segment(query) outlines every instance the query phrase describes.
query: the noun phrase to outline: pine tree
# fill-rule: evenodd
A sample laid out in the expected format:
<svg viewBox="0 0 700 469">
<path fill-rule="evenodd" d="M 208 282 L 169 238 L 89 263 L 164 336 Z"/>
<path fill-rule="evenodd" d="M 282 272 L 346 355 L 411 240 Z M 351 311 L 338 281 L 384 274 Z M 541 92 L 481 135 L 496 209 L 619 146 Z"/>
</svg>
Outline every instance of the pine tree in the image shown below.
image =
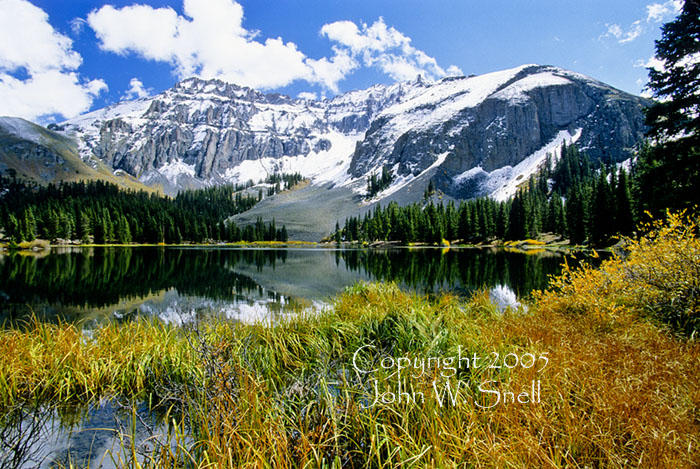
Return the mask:
<svg viewBox="0 0 700 469">
<path fill-rule="evenodd" d="M 636 192 L 643 208 L 658 214 L 667 208 L 686 208 L 700 202 L 700 96 L 700 63 L 697 59 L 700 52 L 700 0 L 686 0 L 678 17 L 662 27 L 662 38 L 656 41 L 656 58 L 663 64 L 661 69 L 649 68 L 649 87 L 657 101 L 648 109 L 646 119 L 653 146 L 645 148 L 639 153 L 636 181 Z"/>
<path fill-rule="evenodd" d="M 567 194 L 567 200 L 565 208 L 566 216 L 567 235 L 571 243 L 576 244 L 582 244 L 586 238 L 586 228 L 585 228 L 587 217 L 586 218 L 587 202 L 585 193 L 581 185 L 577 184 L 570 189 Z"/>
<path fill-rule="evenodd" d="M 7 235 L 11 243 L 18 243 L 22 241 L 21 237 L 21 233 L 20 224 L 14 214 L 10 214 L 8 218 L 7 229 Z"/>
<path fill-rule="evenodd" d="M 462 240 L 463 242 L 467 242 L 471 237 L 471 223 L 470 212 L 467 202 L 462 202 L 459 207 L 458 224 L 458 238 Z"/>
<path fill-rule="evenodd" d="M 521 240 L 526 238 L 526 211 L 523 192 L 519 191 L 512 200 L 509 215 L 507 238 L 511 240 Z"/>
<path fill-rule="evenodd" d="M 128 222 L 127 222 L 126 218 L 123 214 L 118 220 L 117 239 L 118 243 L 123 244 L 127 244 L 131 242 L 131 233 Z"/>
<path fill-rule="evenodd" d="M 37 235 L 36 219 L 35 218 L 32 209 L 28 208 L 24 214 L 24 235 L 26 239 L 30 241 L 36 239 Z"/>
<path fill-rule="evenodd" d="M 287 242 L 288 240 L 288 233 L 285 225 L 283 225 L 280 231 L 280 238 L 279 240 L 283 242 Z"/>
<path fill-rule="evenodd" d="M 617 185 L 615 189 L 616 217 L 617 223 L 617 230 L 619 234 L 626 235 L 631 235 L 635 228 L 635 221 L 629 188 L 627 173 L 623 168 L 620 172 Z"/>
<path fill-rule="evenodd" d="M 90 224 L 90 220 L 88 216 L 85 212 L 79 212 L 79 219 L 77 227 L 78 227 L 78 235 L 81 240 L 81 244 L 89 244 L 89 237 L 91 233 Z"/>
<path fill-rule="evenodd" d="M 101 217 L 94 220 L 94 227 L 93 231 L 94 235 L 94 242 L 97 244 L 102 244 L 106 243 L 106 233 L 105 235 L 106 228 L 105 224 Z"/>
<path fill-rule="evenodd" d="M 565 235 L 565 215 L 562 199 L 557 192 L 554 192 L 550 198 L 547 209 L 545 228 L 548 232 Z"/>
<path fill-rule="evenodd" d="M 593 190 L 593 196 L 591 201 L 589 230 L 592 243 L 599 245 L 604 245 L 608 243 L 610 237 L 614 232 L 615 209 L 612 191 L 607 179 L 607 173 L 602 166 Z"/>
</svg>

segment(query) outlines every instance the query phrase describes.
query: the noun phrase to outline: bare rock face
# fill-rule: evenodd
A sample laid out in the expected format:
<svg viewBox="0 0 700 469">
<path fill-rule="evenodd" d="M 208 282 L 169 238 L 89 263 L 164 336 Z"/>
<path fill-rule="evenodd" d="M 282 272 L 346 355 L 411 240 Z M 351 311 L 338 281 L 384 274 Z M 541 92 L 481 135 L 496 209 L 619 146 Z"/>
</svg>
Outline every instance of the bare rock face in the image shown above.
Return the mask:
<svg viewBox="0 0 700 469">
<path fill-rule="evenodd" d="M 432 177 L 443 191 L 458 198 L 481 194 L 454 182 L 456 177 L 474 167 L 487 173 L 517 164 L 544 147 L 564 131 L 577 136 L 577 144 L 594 159 L 620 161 L 628 157 L 632 148 L 643 138 L 643 99 L 621 92 L 593 79 L 557 68 L 535 65 L 474 77 L 451 77 L 432 84 L 420 80 L 388 86 L 378 85 L 320 101 L 296 99 L 277 94 L 268 94 L 216 80 L 187 79 L 155 97 L 115 105 L 63 123 L 61 130 L 81 140 L 81 155 L 95 155 L 114 170 L 123 170 L 146 183 L 170 181 L 166 189 L 173 193 L 184 187 L 245 180 L 245 161 L 286 161 L 285 170 L 309 171 L 303 160 L 313 155 L 340 161 L 349 180 L 358 180 L 387 165 L 398 176 L 411 179 L 436 168 Z M 345 138 L 351 141 L 355 152 L 337 143 Z"/>
<path fill-rule="evenodd" d="M 439 189 L 458 198 L 474 197 L 473 187 L 465 194 L 454 182 L 454 177 L 472 168 L 480 167 L 486 173 L 508 166 L 514 166 L 549 143 L 562 131 L 579 134 L 577 144 L 595 160 L 620 161 L 626 159 L 644 134 L 643 99 L 625 93 L 583 76 L 552 67 L 530 66 L 522 69 L 511 78 L 495 84 L 475 105 L 455 106 L 461 99 L 465 89 L 473 93 L 465 84 L 459 84 L 460 79 L 434 85 L 445 88 L 442 100 L 426 104 L 418 103 L 402 113 L 386 113 L 374 121 L 353 156 L 351 171 L 358 177 L 374 167 L 384 165 L 394 168 L 399 175 L 418 175 L 430 167 L 443 154 L 444 160 L 435 178 Z M 425 122 L 415 126 L 398 135 L 396 130 L 407 112 L 421 113 Z M 445 114 L 445 108 L 451 108 L 454 112 Z"/>
</svg>

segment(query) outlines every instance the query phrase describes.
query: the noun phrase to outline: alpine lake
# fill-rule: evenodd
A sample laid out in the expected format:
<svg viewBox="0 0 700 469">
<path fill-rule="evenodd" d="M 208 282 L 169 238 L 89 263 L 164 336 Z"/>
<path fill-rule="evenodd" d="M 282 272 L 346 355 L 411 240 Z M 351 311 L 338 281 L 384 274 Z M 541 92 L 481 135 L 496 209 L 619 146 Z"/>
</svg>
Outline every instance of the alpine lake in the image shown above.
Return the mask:
<svg viewBox="0 0 700 469">
<path fill-rule="evenodd" d="M 433 296 L 445 292 L 466 297 L 478 291 L 487 291 L 500 308 L 515 307 L 534 289 L 545 289 L 551 276 L 560 273 L 564 260 L 575 265 L 582 256 L 544 250 L 520 252 L 497 248 L 347 248 L 332 245 L 284 248 L 220 246 L 52 248 L 51 252 L 41 254 L 13 253 L 0 255 L 0 319 L 5 327 L 21 327 L 31 318 L 49 322 L 68 321 L 88 331 L 108 322 L 130 321 L 143 317 L 181 325 L 214 315 L 234 321 L 273 323 L 303 311 L 318 311 L 331 306 L 333 297 L 358 282 L 393 282 L 405 289 Z M 140 445 L 151 437 L 152 429 L 161 425 L 145 403 L 125 411 L 116 399 L 73 410 L 56 409 L 44 404 L 0 420 L 0 467 L 64 467 L 68 465 L 106 467 L 120 466 L 113 452 L 122 445 L 125 432 Z"/>
</svg>

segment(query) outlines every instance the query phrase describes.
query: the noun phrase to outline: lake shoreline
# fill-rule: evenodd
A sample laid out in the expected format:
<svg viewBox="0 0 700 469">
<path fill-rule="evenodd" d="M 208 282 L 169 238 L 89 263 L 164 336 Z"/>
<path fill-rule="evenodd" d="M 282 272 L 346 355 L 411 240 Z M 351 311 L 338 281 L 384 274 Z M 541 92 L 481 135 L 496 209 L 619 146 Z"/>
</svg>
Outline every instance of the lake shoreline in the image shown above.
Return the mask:
<svg viewBox="0 0 700 469">
<path fill-rule="evenodd" d="M 503 249 L 515 252 L 535 252 L 544 250 L 563 253 L 578 252 L 606 252 L 613 251 L 619 244 L 606 247 L 593 247 L 586 245 L 571 245 L 566 242 L 543 243 L 536 240 L 505 241 L 497 241 L 493 243 L 487 243 L 471 244 L 458 242 L 454 243 L 432 244 L 419 242 L 404 244 L 397 241 L 347 242 L 279 241 L 244 241 L 229 243 L 182 243 L 178 244 L 156 243 L 130 243 L 126 244 L 114 243 L 101 244 L 73 242 L 50 243 L 44 240 L 37 240 L 30 242 L 23 242 L 15 247 L 0 243 L 0 254 L 15 252 L 40 252 L 57 248 L 129 248 L 152 247 L 185 248 L 267 247 L 272 248 L 314 247 L 322 249 L 336 248 L 383 249 L 391 248 L 402 249 Z"/>
</svg>

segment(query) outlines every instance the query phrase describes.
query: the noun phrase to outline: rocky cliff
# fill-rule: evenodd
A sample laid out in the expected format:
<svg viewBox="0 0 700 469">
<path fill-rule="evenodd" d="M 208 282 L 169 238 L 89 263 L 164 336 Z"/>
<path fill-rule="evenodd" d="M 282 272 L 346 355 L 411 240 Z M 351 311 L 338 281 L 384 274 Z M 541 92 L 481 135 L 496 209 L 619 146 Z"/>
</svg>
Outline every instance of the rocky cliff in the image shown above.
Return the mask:
<svg viewBox="0 0 700 469">
<path fill-rule="evenodd" d="M 478 77 L 446 79 L 434 84 L 424 93 L 388 109 L 374 120 L 353 156 L 351 166 L 352 176 L 359 177 L 379 165 L 391 166 L 397 175 L 405 177 L 418 176 L 439 161 L 439 169 L 434 177 L 438 188 L 458 199 L 493 193 L 494 184 L 475 183 L 504 168 L 515 167 L 548 145 L 552 154 L 556 153 L 556 144 L 572 139 L 593 158 L 605 161 L 621 161 L 627 158 L 644 133 L 643 100 L 586 77 L 553 67 L 526 66 L 518 69 Z"/>
<path fill-rule="evenodd" d="M 421 80 L 354 91 L 325 100 L 295 99 L 277 94 L 263 94 L 255 90 L 215 80 L 187 79 L 157 96 L 114 105 L 55 126 L 62 135 L 74 141 L 83 162 L 98 161 L 113 172 L 129 174 L 150 186 L 161 186 L 170 194 L 184 188 L 261 179 L 274 172 L 301 172 L 314 186 L 345 188 L 360 196 L 365 191 L 367 176 L 386 167 L 395 175 L 392 184 L 377 194 L 375 200 L 391 199 L 405 202 L 418 199 L 431 179 L 446 195 L 462 199 L 484 194 L 500 198 L 511 196 L 518 182 L 533 172 L 549 153 L 555 156 L 562 142 L 575 142 L 593 158 L 608 161 L 624 161 L 643 136 L 643 100 L 576 73 L 549 66 L 529 65 L 479 76 L 447 78 L 431 84 Z"/>
</svg>

